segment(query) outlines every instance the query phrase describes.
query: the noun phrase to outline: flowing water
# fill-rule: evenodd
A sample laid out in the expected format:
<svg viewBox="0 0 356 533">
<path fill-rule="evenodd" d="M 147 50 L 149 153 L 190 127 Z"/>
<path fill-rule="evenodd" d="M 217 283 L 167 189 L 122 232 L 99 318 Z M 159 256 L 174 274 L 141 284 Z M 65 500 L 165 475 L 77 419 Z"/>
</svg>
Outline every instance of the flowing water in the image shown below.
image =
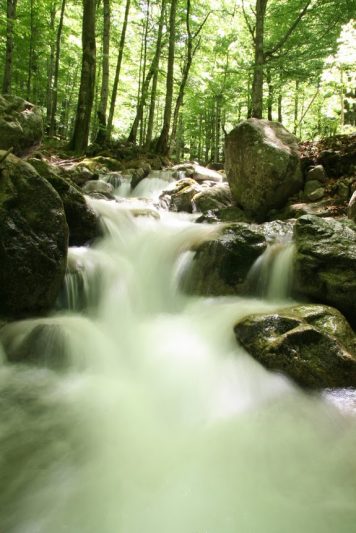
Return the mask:
<svg viewBox="0 0 356 533">
<path fill-rule="evenodd" d="M 192 258 L 191 246 L 212 237 L 216 228 L 193 223 L 192 217 L 160 212 L 154 204 L 132 198 L 118 203 L 91 199 L 91 204 L 101 216 L 106 237 L 91 248 L 70 249 L 66 285 L 59 302 L 60 310 L 50 317 L 12 323 L 1 330 L 0 414 L 0 533 L 356 533 L 356 423 L 350 409 L 343 414 L 323 397 L 305 394 L 280 375 L 269 373 L 235 344 L 232 327 L 239 318 L 249 313 L 273 309 L 274 303 L 259 299 L 189 297 L 179 292 L 179 281 Z M 158 185 L 140 183 L 139 196 L 157 197 Z M 21 359 L 25 353 L 31 363 L 8 364 L 5 358 Z"/>
</svg>

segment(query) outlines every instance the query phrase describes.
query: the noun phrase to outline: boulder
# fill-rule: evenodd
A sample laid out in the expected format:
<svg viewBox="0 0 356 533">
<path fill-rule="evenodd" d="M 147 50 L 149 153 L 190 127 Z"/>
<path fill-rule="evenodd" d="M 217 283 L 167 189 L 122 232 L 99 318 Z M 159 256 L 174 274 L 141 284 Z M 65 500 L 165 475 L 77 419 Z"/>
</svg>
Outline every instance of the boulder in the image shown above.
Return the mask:
<svg viewBox="0 0 356 533">
<path fill-rule="evenodd" d="M 227 135 L 225 145 L 225 169 L 234 199 L 247 213 L 258 221 L 266 220 L 267 213 L 271 210 L 281 208 L 290 196 L 299 191 L 303 185 L 303 179 L 297 141 L 281 124 L 265 120 L 249 119 L 240 124 Z"/>
<path fill-rule="evenodd" d="M 192 213 L 193 209 L 192 198 L 203 189 L 201 187 L 195 180 L 189 178 L 185 178 L 176 182 L 173 188 L 163 191 L 160 197 L 160 203 L 162 207 L 178 213 L 182 211 Z"/>
<path fill-rule="evenodd" d="M 352 221 L 356 223 L 356 191 L 355 191 L 352 196 L 349 202 L 348 207 L 348 218 L 352 220 Z"/>
<path fill-rule="evenodd" d="M 295 227 L 296 261 L 295 267 L 294 290 L 297 296 L 306 298 L 333 306 L 340 310 L 351 322 L 355 324 L 356 316 L 356 227 L 351 221 L 339 221 L 329 218 L 322 218 L 311 215 L 306 215 L 297 220 Z"/>
<path fill-rule="evenodd" d="M 44 160 L 32 158 L 29 161 L 39 174 L 47 180 L 57 192 L 62 200 L 69 229 L 69 242 L 70 246 L 82 246 L 92 241 L 101 235 L 100 224 L 97 216 L 87 203 L 85 197 L 77 186 L 70 180 L 60 176 L 55 166 L 47 164 Z"/>
<path fill-rule="evenodd" d="M 187 177 L 189 177 L 199 182 L 207 181 L 220 182 L 222 181 L 222 174 L 212 169 L 207 168 L 202 166 L 195 163 L 187 162 L 175 166 L 171 169 L 178 173 L 182 173 Z"/>
<path fill-rule="evenodd" d="M 289 376 L 302 386 L 315 388 L 328 387 L 343 387 L 356 386 L 356 337 L 350 326 L 343 316 L 334 308 L 321 305 L 301 305 L 267 314 L 259 314 L 251 315 L 240 320 L 234 328 L 236 339 L 251 355 L 269 369 L 282 372 Z"/>
<path fill-rule="evenodd" d="M 43 122 L 41 113 L 39 108 L 17 96 L 5 95 L 0 95 L 0 149 L 7 150 L 12 147 L 15 154 L 19 155 L 40 143 L 43 133 Z"/>
<path fill-rule="evenodd" d="M 93 180 L 87 182 L 83 187 L 83 192 L 91 196 L 100 195 L 105 197 L 109 199 L 114 199 L 113 192 L 114 194 L 114 186 L 109 183 L 103 180 Z"/>
<path fill-rule="evenodd" d="M 68 228 L 62 201 L 58 194 L 50 184 L 29 164 L 10 154 L 1 165 L 0 178 L 0 315 L 12 318 L 45 312 L 52 308 L 60 289 L 65 274 L 68 240 Z M 0 159 L 5 153 L 0 151 Z"/>
<path fill-rule="evenodd" d="M 323 198 L 323 197 L 325 193 L 325 188 L 323 187 L 321 182 L 317 180 L 310 180 L 305 183 L 304 192 L 305 199 L 309 201 L 317 201 Z"/>
<path fill-rule="evenodd" d="M 222 207 L 224 208 L 210 210 L 206 213 L 205 213 L 196 220 L 197 223 L 205 223 L 228 222 L 251 222 L 250 218 L 246 214 L 241 208 L 235 206 L 231 207 Z"/>
<path fill-rule="evenodd" d="M 192 293 L 217 296 L 222 295 L 247 294 L 248 288 L 247 275 L 257 258 L 263 253 L 267 246 L 264 229 L 262 226 L 243 223 L 236 223 L 225 226 L 217 238 L 202 244 L 198 247 L 190 269 L 184 282 L 184 288 L 187 292 Z"/>
<path fill-rule="evenodd" d="M 230 189 L 228 183 L 221 183 L 205 189 L 200 192 L 194 195 L 192 199 L 193 207 L 194 211 L 199 211 L 203 213 L 216 209 L 220 209 L 226 207 L 230 207 L 232 204 L 232 197 Z"/>
<path fill-rule="evenodd" d="M 313 181 L 315 180 L 321 183 L 325 183 L 327 180 L 327 176 L 324 167 L 321 165 L 316 165 L 308 170 L 306 176 L 306 181 Z"/>
</svg>

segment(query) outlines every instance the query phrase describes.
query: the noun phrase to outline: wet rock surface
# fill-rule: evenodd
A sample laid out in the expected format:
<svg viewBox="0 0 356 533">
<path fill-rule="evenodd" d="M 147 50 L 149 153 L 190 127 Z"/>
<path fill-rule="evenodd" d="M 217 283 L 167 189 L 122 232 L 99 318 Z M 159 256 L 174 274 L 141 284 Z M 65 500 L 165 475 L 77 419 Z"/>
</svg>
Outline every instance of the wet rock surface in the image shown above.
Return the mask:
<svg viewBox="0 0 356 533">
<path fill-rule="evenodd" d="M 259 314 L 251 315 L 238 322 L 234 329 L 236 339 L 253 357 L 263 364 L 266 368 L 284 373 L 293 379 L 302 386 L 319 388 L 326 387 L 341 387 L 356 386 L 356 337 L 350 326 L 341 314 L 335 309 L 321 305 L 301 305 L 267 314 Z"/>
<path fill-rule="evenodd" d="M 32 166 L 10 154 L 1 165 L 0 176 L 0 315 L 13 318 L 26 315 L 45 312 L 53 306 L 64 278 L 66 263 L 68 240 L 68 228 L 62 201 L 58 194 L 50 184 L 36 172 Z M 0 152 L 0 157 L 5 153 Z"/>
</svg>

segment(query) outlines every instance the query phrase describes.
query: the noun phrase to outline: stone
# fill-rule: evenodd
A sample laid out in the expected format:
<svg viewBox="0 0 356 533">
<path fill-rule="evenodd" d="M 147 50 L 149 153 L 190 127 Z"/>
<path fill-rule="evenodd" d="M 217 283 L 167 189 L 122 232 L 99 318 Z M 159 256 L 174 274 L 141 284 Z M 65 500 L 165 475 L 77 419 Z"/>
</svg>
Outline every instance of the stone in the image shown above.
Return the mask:
<svg viewBox="0 0 356 533">
<path fill-rule="evenodd" d="M 22 155 L 25 151 L 34 147 L 40 143 L 43 135 L 43 121 L 41 112 L 39 108 L 27 101 L 19 97 L 10 95 L 0 95 L 0 149 L 7 150 L 12 147 L 15 154 Z"/>
<path fill-rule="evenodd" d="M 241 208 L 234 206 L 232 207 L 225 207 L 218 209 L 211 210 L 199 217 L 196 221 L 198 223 L 205 223 L 228 222 L 251 222 L 250 218 L 246 214 Z"/>
<path fill-rule="evenodd" d="M 265 120 L 249 119 L 240 124 L 227 135 L 225 145 L 225 169 L 234 200 L 244 209 L 249 216 L 253 217 L 258 221 L 265 221 L 269 210 L 282 208 L 290 196 L 302 189 L 303 180 L 299 152 L 296 138 L 279 123 Z"/>
<path fill-rule="evenodd" d="M 205 213 L 211 210 L 220 209 L 224 207 L 228 207 L 232 205 L 232 197 L 230 189 L 228 183 L 221 183 L 205 189 L 198 193 L 193 196 L 192 200 L 193 206 L 193 211 L 199 211 Z"/>
<path fill-rule="evenodd" d="M 114 190 L 113 185 L 105 181 L 101 180 L 91 180 L 86 183 L 83 187 L 83 192 L 88 195 L 97 194 L 103 195 L 109 199 L 113 199 L 114 198 L 113 194 Z"/>
<path fill-rule="evenodd" d="M 354 222 L 356 223 L 356 191 L 355 191 L 352 196 L 349 202 L 348 207 L 348 212 L 347 210 L 348 218 L 350 219 Z"/>
<path fill-rule="evenodd" d="M 305 183 L 304 192 L 305 199 L 309 201 L 317 201 L 323 198 L 325 193 L 325 189 L 324 188 L 320 182 L 316 180 L 310 180 Z"/>
<path fill-rule="evenodd" d="M 264 227 L 254 224 L 236 223 L 223 226 L 218 237 L 213 240 L 205 242 L 198 247 L 183 285 L 185 290 L 190 293 L 215 296 L 241 294 L 247 294 L 248 290 L 247 275 L 255 261 L 265 250 L 267 246 Z"/>
<path fill-rule="evenodd" d="M 189 213 L 193 212 L 192 198 L 202 190 L 201 186 L 194 180 L 190 178 L 185 178 L 176 182 L 173 188 L 162 192 L 160 196 L 160 205 L 164 208 L 176 212 L 184 211 Z"/>
<path fill-rule="evenodd" d="M 66 264 L 68 241 L 68 228 L 62 201 L 58 194 L 46 179 L 42 178 L 31 165 L 10 154 L 1 165 L 0 180 L 0 316 L 14 318 L 47 312 L 52 308 L 64 279 Z M 0 152 L 0 159 L 5 152 Z"/>
<path fill-rule="evenodd" d="M 308 170 L 306 176 L 306 181 L 313 181 L 315 180 L 321 183 L 325 183 L 327 180 L 327 176 L 324 167 L 321 165 L 317 165 Z"/>
<path fill-rule="evenodd" d="M 184 172 L 186 177 L 189 177 L 193 179 L 198 182 L 209 181 L 217 182 L 217 183 L 222 181 L 222 174 L 212 169 L 207 168 L 200 165 L 196 163 L 187 162 L 187 163 L 180 164 L 173 167 L 172 166 L 172 170 L 178 172 Z"/>
<path fill-rule="evenodd" d="M 99 237 L 102 233 L 100 227 L 99 219 L 87 203 L 85 197 L 77 186 L 71 180 L 61 177 L 57 170 L 53 165 L 49 165 L 43 160 L 32 158 L 29 161 L 39 174 L 47 180 L 57 192 L 62 200 L 69 229 L 69 246 L 82 246 L 89 243 Z"/>
<path fill-rule="evenodd" d="M 356 337 L 347 321 L 335 308 L 319 305 L 299 305 L 294 307 L 267 314 L 255 314 L 244 318 L 238 322 L 234 329 L 236 339 L 250 354 L 268 369 L 284 373 L 303 386 L 315 388 L 330 387 L 356 387 Z"/>
<path fill-rule="evenodd" d="M 296 248 L 296 258 L 294 284 L 294 291 L 297 297 L 309 298 L 313 301 L 330 305 L 340 310 L 353 325 L 356 321 L 356 226 L 350 221 L 340 221 L 329 218 L 323 218 L 311 215 L 307 215 L 299 218 L 296 222 L 294 236 Z"/>
</svg>

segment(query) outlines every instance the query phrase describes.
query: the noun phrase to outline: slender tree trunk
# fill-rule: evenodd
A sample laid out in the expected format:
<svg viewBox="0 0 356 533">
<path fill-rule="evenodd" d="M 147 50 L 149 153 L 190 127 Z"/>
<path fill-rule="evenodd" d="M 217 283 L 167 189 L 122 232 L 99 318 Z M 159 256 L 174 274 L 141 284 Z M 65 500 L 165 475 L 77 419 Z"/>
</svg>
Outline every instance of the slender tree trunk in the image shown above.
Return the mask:
<svg viewBox="0 0 356 533">
<path fill-rule="evenodd" d="M 31 94 L 32 76 L 33 72 L 34 52 L 34 0 L 30 0 L 30 35 L 29 48 L 28 71 L 26 93 L 27 100 L 30 100 Z"/>
<path fill-rule="evenodd" d="M 340 66 L 340 117 L 340 125 L 342 129 L 345 123 L 345 107 L 344 109 L 345 103 L 344 101 L 345 97 L 344 76 L 343 66 Z"/>
<path fill-rule="evenodd" d="M 272 80 L 271 73 L 269 69 L 267 69 L 266 77 L 267 81 L 268 89 L 268 100 L 267 104 L 268 116 L 268 120 L 272 121 L 273 119 L 273 108 L 274 92 L 274 88 L 272 84 Z"/>
<path fill-rule="evenodd" d="M 281 91 L 278 96 L 278 122 L 282 123 L 283 121 L 282 111 L 283 97 Z"/>
<path fill-rule="evenodd" d="M 146 141 L 146 146 L 148 149 L 152 141 L 153 134 L 154 120 L 156 104 L 156 100 L 158 80 L 158 75 L 159 65 L 157 65 L 157 69 L 155 69 L 153 76 L 150 102 L 149 113 L 147 128 Z"/>
<path fill-rule="evenodd" d="M 144 32 L 144 40 L 143 53 L 142 76 L 142 86 L 146 77 L 147 59 L 147 46 L 148 34 L 149 24 L 150 4 L 150 0 L 147 0 L 147 8 L 145 25 Z M 143 117 L 141 117 L 140 128 L 140 136 L 139 145 L 142 146 L 144 141 L 145 133 L 145 129 L 147 125 L 147 121 L 143 120 Z"/>
<path fill-rule="evenodd" d="M 299 80 L 296 80 L 295 85 L 295 89 L 294 108 L 294 126 L 293 131 L 295 135 L 297 132 L 298 123 L 299 109 Z"/>
<path fill-rule="evenodd" d="M 266 9 L 268 0 L 256 0 L 256 19 L 255 42 L 255 55 L 252 92 L 252 117 L 261 119 L 263 115 L 263 74 L 265 57 L 264 56 L 264 25 Z"/>
<path fill-rule="evenodd" d="M 76 117 L 73 135 L 70 145 L 70 149 L 80 152 L 84 152 L 87 147 L 89 135 L 91 114 L 93 104 L 95 85 L 96 63 L 95 21 L 96 7 L 96 0 L 83 0 L 84 9 L 83 14 L 82 41 L 83 50 L 82 59 L 81 79 L 79 93 Z"/>
<path fill-rule="evenodd" d="M 156 152 L 163 155 L 168 155 L 169 151 L 169 132 L 171 123 L 172 107 L 173 100 L 174 76 L 175 43 L 176 33 L 176 13 L 178 0 L 171 0 L 171 4 L 169 26 L 169 39 L 168 62 L 167 69 L 166 92 L 166 97 L 162 131 L 156 145 Z"/>
<path fill-rule="evenodd" d="M 56 12 L 56 2 L 53 0 L 51 5 L 50 18 L 51 41 L 50 46 L 50 52 L 48 60 L 47 77 L 47 83 L 46 106 L 46 127 L 49 132 L 51 118 L 52 106 L 52 86 L 54 70 L 55 54 L 55 40 L 54 35 Z"/>
<path fill-rule="evenodd" d="M 113 120 L 115 109 L 118 87 L 119 82 L 122 63 L 124 47 L 125 46 L 126 34 L 128 23 L 128 19 L 130 10 L 131 0 L 126 0 L 125 12 L 121 35 L 119 45 L 118 57 L 117 62 L 114 81 L 112 92 L 106 135 L 107 135 L 107 140 L 110 140 L 111 136 Z"/>
<path fill-rule="evenodd" d="M 96 138 L 96 142 L 100 144 L 104 143 L 106 139 L 106 120 L 109 86 L 109 64 L 110 42 L 110 23 L 111 11 L 110 0 L 103 0 L 103 38 L 102 61 L 102 78 L 99 109 L 97 113 L 98 125 L 98 130 Z"/>
<path fill-rule="evenodd" d="M 7 0 L 7 16 L 6 39 L 6 48 L 5 57 L 4 74 L 2 92 L 5 94 L 10 94 L 11 90 L 12 72 L 13 59 L 14 39 L 14 23 L 16 15 L 17 0 Z"/>
<path fill-rule="evenodd" d="M 155 54 L 153 58 L 145 79 L 142 85 L 141 96 L 139 100 L 137 108 L 136 115 L 129 134 L 128 141 L 135 143 L 137 138 L 138 127 L 143 114 L 144 107 L 148 93 L 150 82 L 153 76 L 158 72 L 159 62 L 162 44 L 162 39 L 164 19 L 166 0 L 162 0 L 160 17 L 158 31 Z"/>
<path fill-rule="evenodd" d="M 59 70 L 60 60 L 61 40 L 66 3 L 66 0 L 62 0 L 60 15 L 57 31 L 56 39 L 55 62 L 53 82 L 52 93 L 51 117 L 49 135 L 54 136 L 56 132 L 56 119 L 58 100 L 58 90 Z"/>
</svg>

